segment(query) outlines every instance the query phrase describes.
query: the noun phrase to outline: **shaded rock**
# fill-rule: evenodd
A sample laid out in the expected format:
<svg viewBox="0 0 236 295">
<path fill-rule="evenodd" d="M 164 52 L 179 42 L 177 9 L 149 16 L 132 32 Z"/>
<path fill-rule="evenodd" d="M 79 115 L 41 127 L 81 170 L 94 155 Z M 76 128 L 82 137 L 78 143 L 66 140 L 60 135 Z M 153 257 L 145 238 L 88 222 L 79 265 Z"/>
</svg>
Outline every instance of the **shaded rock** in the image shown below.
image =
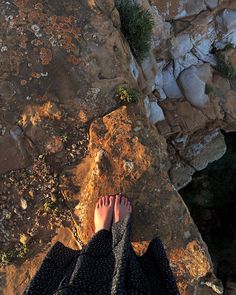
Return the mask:
<svg viewBox="0 0 236 295">
<path fill-rule="evenodd" d="M 161 102 L 160 101 L 160 105 L 164 111 L 166 120 L 171 129 L 171 134 L 191 134 L 195 132 L 200 129 L 204 129 L 208 121 L 207 116 L 202 112 L 196 108 L 191 105 L 188 101 L 165 100 Z"/>
<path fill-rule="evenodd" d="M 181 73 L 179 80 L 185 96 L 186 98 L 193 106 L 198 107 L 204 107 L 205 104 L 209 101 L 209 97 L 205 93 L 205 88 L 206 82 L 210 81 L 211 79 L 212 74 L 210 66 L 207 64 L 202 64 L 204 65 L 197 66 L 193 66 L 188 69 L 187 69 Z"/>
<path fill-rule="evenodd" d="M 172 145 L 174 146 L 176 151 L 176 155 L 173 155 L 172 164 L 169 174 L 172 182 L 175 186 L 177 190 L 181 189 L 185 186 L 192 180 L 192 176 L 195 171 L 203 170 L 208 164 L 213 162 L 219 159 L 224 155 L 226 151 L 226 147 L 223 134 L 218 130 L 214 130 L 202 135 L 203 134 L 195 135 L 189 137 L 187 143 L 181 147 L 176 142 L 172 141 Z"/>
<path fill-rule="evenodd" d="M 160 96 L 160 100 L 161 98 L 162 100 L 166 98 L 166 95 L 164 91 L 163 90 L 164 81 L 163 80 L 163 75 L 162 71 L 165 65 L 166 65 L 165 61 L 160 61 L 162 62 L 157 63 L 157 74 L 155 78 L 155 90 L 157 90 Z"/>
<path fill-rule="evenodd" d="M 150 117 L 149 119 L 151 124 L 156 124 L 157 122 L 165 120 L 165 117 L 163 111 L 159 105 L 158 105 L 156 101 L 151 101 L 150 104 Z"/>
<path fill-rule="evenodd" d="M 180 73 L 186 69 L 192 66 L 193 65 L 200 65 L 204 63 L 196 57 L 193 53 L 189 52 L 190 53 L 186 53 L 186 55 L 182 57 L 180 57 L 175 60 L 174 61 L 174 74 L 176 80 L 178 78 Z"/>
<path fill-rule="evenodd" d="M 235 31 L 236 27 L 236 11 L 228 9 L 225 9 L 224 11 L 217 15 L 216 20 L 216 22 L 218 26 L 218 30 L 227 34 L 229 34 Z"/>
<path fill-rule="evenodd" d="M 174 59 L 178 59 L 176 58 L 182 57 L 192 49 L 193 45 L 189 35 L 187 34 L 181 34 L 183 35 L 178 35 L 177 37 L 172 39 L 171 41 L 172 43 L 172 47 L 170 52 L 173 58 Z"/>
<path fill-rule="evenodd" d="M 0 174 L 11 170 L 18 169 L 26 167 L 30 164 L 31 154 L 30 152 L 32 151 L 29 143 L 25 137 L 24 136 L 22 131 L 20 127 L 16 127 L 12 129 L 11 128 L 10 134 L 6 134 L 1 137 L 0 135 L 0 163 L 1 161 L 0 170 Z"/>
<path fill-rule="evenodd" d="M 145 81 L 145 88 L 142 89 L 144 94 L 148 94 L 152 92 L 154 84 L 155 84 L 155 79 L 157 72 L 157 67 L 154 56 L 150 53 L 148 57 L 143 61 L 141 65 L 142 71 Z"/>
<path fill-rule="evenodd" d="M 205 2 L 206 6 L 210 9 L 213 9 L 217 7 L 219 3 L 219 0 L 205 0 Z"/>
<path fill-rule="evenodd" d="M 231 90 L 227 92 L 224 100 L 222 106 L 225 112 L 226 118 L 225 118 L 227 123 L 230 125 L 234 126 L 235 125 L 236 111 L 236 101 L 235 99 L 236 95 L 236 91 L 233 91 Z M 234 130 L 234 127 L 233 128 Z"/>
<path fill-rule="evenodd" d="M 152 124 L 156 124 L 157 122 L 165 120 L 165 117 L 163 111 L 159 105 L 158 105 L 156 101 L 149 101 L 149 99 L 147 96 L 144 101 L 144 105 L 146 110 L 147 119 L 148 118 L 150 123 Z"/>
<path fill-rule="evenodd" d="M 185 149 L 180 152 L 182 159 L 186 159 L 187 163 L 188 163 L 197 170 L 201 170 L 205 168 L 210 163 L 219 159 L 223 156 L 226 151 L 226 147 L 223 134 L 218 130 L 214 130 L 206 134 L 198 136 L 194 136 L 189 140 L 188 145 Z"/>
<path fill-rule="evenodd" d="M 235 22 L 236 16 L 236 10 L 224 9 L 222 12 L 217 15 L 216 20 L 217 28 L 219 33 L 219 38 L 218 42 L 216 42 L 215 46 L 220 49 L 222 49 L 229 43 L 234 44 L 236 47 L 236 20 Z"/>
<path fill-rule="evenodd" d="M 169 0 L 165 2 L 158 0 L 151 0 L 150 2 L 158 8 L 165 17 L 167 19 L 177 19 L 196 14 L 206 9 L 205 1 L 203 0 L 192 1 L 192 0 L 188 1 L 176 0 Z"/>
<path fill-rule="evenodd" d="M 176 81 L 176 79 L 174 75 L 173 64 L 171 64 L 173 63 L 169 64 L 163 72 L 163 89 L 165 93 L 168 98 L 179 98 L 183 97 L 183 95 Z"/>
<path fill-rule="evenodd" d="M 183 163 L 179 158 L 179 161 L 174 163 L 172 163 L 171 168 L 169 172 L 170 179 L 172 184 L 175 186 L 176 190 L 179 190 L 184 187 L 189 183 L 191 182 L 192 178 L 192 176 L 196 170 L 191 166 L 185 163 Z"/>
</svg>

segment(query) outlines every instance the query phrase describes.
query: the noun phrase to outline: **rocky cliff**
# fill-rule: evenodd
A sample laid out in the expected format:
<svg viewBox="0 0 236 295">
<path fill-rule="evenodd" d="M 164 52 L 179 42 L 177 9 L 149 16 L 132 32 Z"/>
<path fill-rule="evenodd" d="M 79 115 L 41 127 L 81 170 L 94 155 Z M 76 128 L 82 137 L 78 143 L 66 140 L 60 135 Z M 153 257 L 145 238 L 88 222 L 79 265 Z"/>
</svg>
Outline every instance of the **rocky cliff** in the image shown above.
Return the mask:
<svg viewBox="0 0 236 295">
<path fill-rule="evenodd" d="M 221 130 L 228 132 L 236 131 L 236 35 L 236 2 L 232 0 L 219 1 L 215 0 L 171 0 L 167 1 L 151 0 L 140 0 L 134 1 L 152 14 L 154 24 L 149 55 L 141 62 L 137 61 L 127 41 L 122 33 L 120 16 L 114 1 L 86 0 L 37 1 L 13 0 L 0 2 L 0 174 L 0 230 L 1 234 L 0 247 L 1 260 L 0 283 L 0 294 L 20 294 L 34 274 L 51 244 L 58 240 L 75 249 L 82 247 L 91 237 L 93 230 L 93 208 L 100 194 L 122 192 L 128 195 L 135 209 L 133 216 L 133 247 L 138 254 L 142 254 L 153 236 L 160 236 L 165 246 L 182 294 L 223 294 L 222 284 L 215 276 L 208 250 L 178 191 L 190 182 L 194 172 L 204 169 L 208 164 L 222 157 L 227 150 Z M 133 104 L 122 104 L 116 94 L 117 88 L 124 85 L 141 93 L 139 101 Z"/>
</svg>

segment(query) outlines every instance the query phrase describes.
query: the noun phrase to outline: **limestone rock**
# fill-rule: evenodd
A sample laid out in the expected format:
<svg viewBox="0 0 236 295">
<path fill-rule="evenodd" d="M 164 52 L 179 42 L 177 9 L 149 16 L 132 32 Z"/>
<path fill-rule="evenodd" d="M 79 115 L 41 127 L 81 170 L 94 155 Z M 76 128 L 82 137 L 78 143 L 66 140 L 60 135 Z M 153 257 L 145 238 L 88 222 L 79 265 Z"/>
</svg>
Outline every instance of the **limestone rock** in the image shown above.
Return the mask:
<svg viewBox="0 0 236 295">
<path fill-rule="evenodd" d="M 174 60 L 174 73 L 175 79 L 178 79 L 179 76 L 181 72 L 182 72 L 186 69 L 189 68 L 194 65 L 199 65 L 203 64 L 202 60 L 200 60 L 197 56 L 190 52 L 188 53 L 187 53 L 182 57 L 177 58 L 179 59 Z"/>
<path fill-rule="evenodd" d="M 147 96 L 144 101 L 144 105 L 146 110 L 147 119 L 148 117 L 150 124 L 156 124 L 157 122 L 165 120 L 165 117 L 163 111 L 159 105 L 158 105 L 156 101 L 149 101 L 149 99 Z"/>
<path fill-rule="evenodd" d="M 226 45 L 230 43 L 235 45 L 236 47 L 236 10 L 225 9 L 222 12 L 217 15 L 216 20 L 217 27 L 218 31 L 220 34 L 219 39 L 215 46 L 220 49 L 223 49 Z"/>
<path fill-rule="evenodd" d="M 218 130 L 213 130 L 203 135 L 194 135 L 188 138 L 186 142 L 182 146 L 173 140 L 172 143 L 176 150 L 176 154 L 173 158 L 173 163 L 169 173 L 172 181 L 178 191 L 191 181 L 192 176 L 195 171 L 203 170 L 210 163 L 215 161 L 219 159 L 223 156 L 226 151 L 226 147 L 223 134 Z"/>
<path fill-rule="evenodd" d="M 190 36 L 187 34 L 181 34 L 183 35 L 178 35 L 177 37 L 172 39 L 172 43 L 171 54 L 173 58 L 174 59 L 178 59 L 176 58 L 182 57 L 192 49 L 193 45 L 191 41 Z"/>
<path fill-rule="evenodd" d="M 171 64 L 167 66 L 165 70 L 163 72 L 163 89 L 165 93 L 168 98 L 179 98 L 183 97 L 183 95 L 176 81 L 173 70 L 173 65 L 171 62 Z"/>
<path fill-rule="evenodd" d="M 218 130 L 214 130 L 204 135 L 201 135 L 200 138 L 197 136 L 193 136 L 190 140 L 187 147 L 179 152 L 181 153 L 182 159 L 186 159 L 186 161 L 192 167 L 197 170 L 201 170 L 205 168 L 210 163 L 219 159 L 223 156 L 226 151 L 226 147 L 223 135 Z"/>
<path fill-rule="evenodd" d="M 208 8 L 213 9 L 217 7 L 219 3 L 219 0 L 205 0 L 205 3 Z"/>
<path fill-rule="evenodd" d="M 164 15 L 166 19 L 177 19 L 197 14 L 202 11 L 206 9 L 205 1 L 203 0 L 199 0 L 195 1 L 191 0 L 187 1 L 179 0 L 169 0 L 164 2 L 160 0 L 150 0 L 151 3 L 156 6 L 158 10 L 160 10 L 163 15 Z"/>
<path fill-rule="evenodd" d="M 150 104 L 150 117 L 149 119 L 151 124 L 156 124 L 157 122 L 165 120 L 165 117 L 163 111 L 159 105 L 158 105 L 156 101 L 151 101 Z"/>
<path fill-rule="evenodd" d="M 179 80 L 180 80 L 181 87 L 183 88 L 184 94 L 186 98 L 193 106 L 198 107 L 204 107 L 204 106 L 209 100 L 208 95 L 205 94 L 205 90 L 206 82 L 210 81 L 211 79 L 211 70 L 209 65 L 207 64 L 202 64 L 204 65 L 197 66 L 193 66 L 181 73 Z"/>
</svg>

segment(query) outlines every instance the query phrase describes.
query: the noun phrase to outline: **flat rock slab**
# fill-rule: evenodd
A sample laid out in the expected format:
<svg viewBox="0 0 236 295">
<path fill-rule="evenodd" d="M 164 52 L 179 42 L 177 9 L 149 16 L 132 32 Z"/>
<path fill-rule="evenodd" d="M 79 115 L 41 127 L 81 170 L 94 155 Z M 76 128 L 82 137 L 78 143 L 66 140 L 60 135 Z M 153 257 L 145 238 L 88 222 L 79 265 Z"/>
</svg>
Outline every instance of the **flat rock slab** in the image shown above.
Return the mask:
<svg viewBox="0 0 236 295">
<path fill-rule="evenodd" d="M 202 240 L 200 235 L 190 216 L 189 212 L 182 199 L 171 184 L 167 174 L 167 162 L 166 144 L 164 138 L 158 134 L 156 130 L 147 125 L 146 119 L 138 105 L 127 107 L 122 107 L 97 120 L 91 125 L 90 134 L 89 156 L 82 164 L 65 171 L 62 185 L 71 204 L 75 204 L 74 211 L 77 216 L 78 228 L 78 235 L 85 245 L 93 234 L 93 215 L 95 203 L 100 195 L 123 193 L 127 195 L 131 201 L 134 209 L 133 216 L 133 232 L 132 239 L 134 248 L 138 254 L 143 254 L 150 240 L 157 236 L 161 237 L 168 252 L 172 267 L 176 274 L 182 293 L 189 289 L 189 293 L 181 294 L 192 294 L 203 277 L 212 272 L 212 264 L 206 246 Z M 73 181 L 79 193 L 71 194 L 67 189 L 67 182 Z M 137 124 L 140 128 L 136 130 Z"/>
</svg>

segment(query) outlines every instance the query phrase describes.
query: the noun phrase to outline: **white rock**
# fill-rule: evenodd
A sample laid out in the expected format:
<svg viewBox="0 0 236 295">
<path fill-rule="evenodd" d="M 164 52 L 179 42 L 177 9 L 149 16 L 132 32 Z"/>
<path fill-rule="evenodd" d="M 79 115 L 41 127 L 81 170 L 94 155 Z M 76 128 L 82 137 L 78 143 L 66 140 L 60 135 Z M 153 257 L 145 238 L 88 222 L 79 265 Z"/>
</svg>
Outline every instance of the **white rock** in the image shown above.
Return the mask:
<svg viewBox="0 0 236 295">
<path fill-rule="evenodd" d="M 165 117 L 163 111 L 159 105 L 158 105 L 156 101 L 152 101 L 151 103 L 150 101 L 150 115 L 149 120 L 151 124 L 156 124 L 157 122 L 165 120 Z"/>
<path fill-rule="evenodd" d="M 146 111 L 146 115 L 149 120 L 150 123 L 153 124 L 157 123 L 159 121 L 165 120 L 165 117 L 163 111 L 159 105 L 158 105 L 156 101 L 152 101 L 150 102 L 148 97 L 145 97 L 144 102 L 144 106 Z"/>
<path fill-rule="evenodd" d="M 206 34 L 202 39 L 194 43 L 194 47 L 192 51 L 196 57 L 200 60 L 204 62 L 207 62 L 214 66 L 216 65 L 216 59 L 214 55 L 210 53 L 210 52 L 212 48 L 211 41 Z"/>
<path fill-rule="evenodd" d="M 146 80 L 146 89 L 150 89 L 151 92 L 153 86 L 155 83 L 155 79 L 157 72 L 157 66 L 155 56 L 151 53 L 149 53 L 149 54 L 141 64 L 142 71 Z"/>
<path fill-rule="evenodd" d="M 224 48 L 227 44 L 232 43 L 235 47 L 236 45 L 236 10 L 225 9 L 225 10 L 216 16 L 216 24 L 218 35 L 218 37 L 214 45 L 217 49 L 224 49 Z"/>
<path fill-rule="evenodd" d="M 23 198 L 20 199 L 20 204 L 22 209 L 25 210 L 27 209 L 27 201 Z"/>
<path fill-rule="evenodd" d="M 210 80 L 211 80 L 212 74 L 211 69 L 209 64 L 202 64 L 204 65 L 197 66 L 193 66 L 188 69 L 187 69 L 181 73 L 179 80 L 183 90 L 186 98 L 193 106 L 198 107 L 202 107 L 209 101 L 209 97 L 205 94 L 205 90 L 206 82 Z"/>
<path fill-rule="evenodd" d="M 193 45 L 191 41 L 190 37 L 188 34 L 184 34 L 176 37 L 171 40 L 172 46 L 171 50 L 170 52 L 173 58 L 174 59 L 178 59 L 176 58 L 182 57 L 192 49 Z"/>
<path fill-rule="evenodd" d="M 219 0 L 205 0 L 205 2 L 206 6 L 210 9 L 213 9 L 217 7 L 219 3 Z"/>
<path fill-rule="evenodd" d="M 163 90 L 163 76 L 162 72 L 159 72 L 156 76 L 155 81 L 154 90 L 157 90 L 160 96 L 160 99 L 163 100 L 167 98 L 167 97 L 164 91 Z"/>
<path fill-rule="evenodd" d="M 136 65 L 136 62 L 134 58 L 132 53 L 130 52 L 131 57 L 130 70 L 134 78 L 137 80 L 139 75 L 139 71 Z"/>
<path fill-rule="evenodd" d="M 199 65 L 203 63 L 202 61 L 198 59 L 195 55 L 190 52 L 183 57 L 179 57 L 178 59 L 174 60 L 174 75 L 176 79 L 177 79 L 180 73 L 184 70 L 192 66 L 193 65 Z"/>
<path fill-rule="evenodd" d="M 171 63 L 163 72 L 163 89 L 165 93 L 168 98 L 182 98 L 183 96 L 183 95 L 176 81 L 173 71 L 173 64 Z"/>
<path fill-rule="evenodd" d="M 146 111 L 146 115 L 148 119 L 149 119 L 151 112 L 150 108 L 150 104 L 148 96 L 147 95 L 144 99 L 144 106 Z"/>
<path fill-rule="evenodd" d="M 228 9 L 226 9 L 216 17 L 217 29 L 222 32 L 226 34 L 229 34 L 235 31 L 236 29 L 236 11 Z"/>
</svg>

